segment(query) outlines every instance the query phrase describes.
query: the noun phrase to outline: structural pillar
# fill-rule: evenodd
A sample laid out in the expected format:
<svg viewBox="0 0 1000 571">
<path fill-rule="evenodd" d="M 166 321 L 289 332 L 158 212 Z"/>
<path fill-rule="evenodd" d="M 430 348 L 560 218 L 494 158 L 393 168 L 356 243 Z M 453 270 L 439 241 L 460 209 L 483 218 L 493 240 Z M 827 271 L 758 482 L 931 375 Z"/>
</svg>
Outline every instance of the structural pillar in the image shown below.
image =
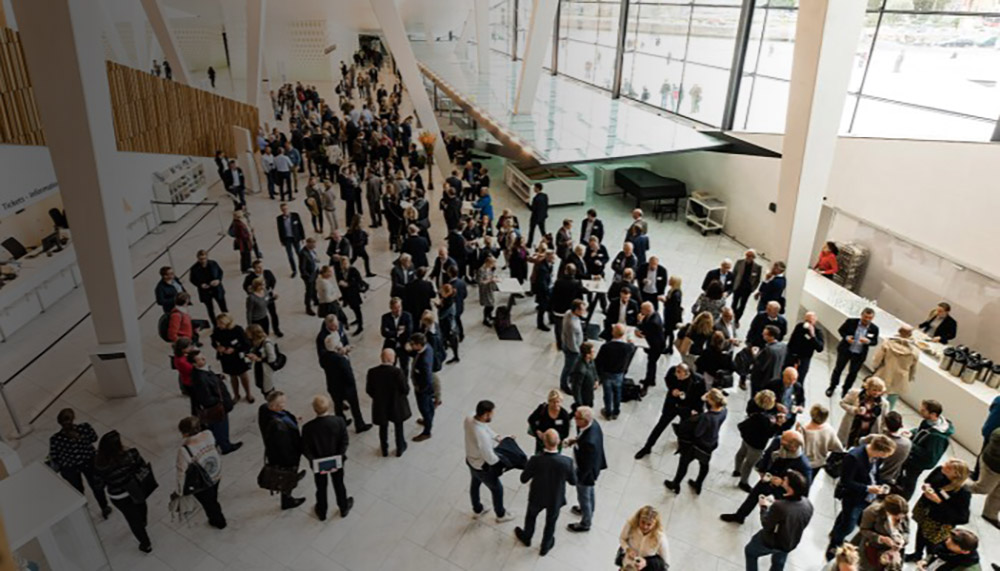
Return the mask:
<svg viewBox="0 0 1000 571">
<path fill-rule="evenodd" d="M 164 59 L 170 63 L 173 80 L 186 85 L 190 85 L 189 75 L 185 62 L 162 10 L 157 0 L 140 0 L 154 34 L 164 54 Z"/>
<path fill-rule="evenodd" d="M 435 135 L 436 141 L 434 148 L 434 161 L 439 169 L 449 169 L 450 162 L 435 114 L 433 105 L 423 84 L 421 73 L 394 0 L 371 0 L 371 5 L 381 28 L 383 37 L 400 74 L 403 85 L 409 93 L 417 118 L 421 125 L 422 129 Z M 433 178 L 440 183 L 444 183 L 439 171 L 438 175 Z"/>
<path fill-rule="evenodd" d="M 489 68 L 490 45 L 489 28 L 489 0 L 474 0 L 475 33 L 478 65 L 478 70 L 480 74 L 488 74 Z"/>
<path fill-rule="evenodd" d="M 24 52 L 49 150 L 67 215 L 71 222 L 78 267 L 82 276 L 95 334 L 96 347 L 92 356 L 100 390 L 105 397 L 136 396 L 143 383 L 142 345 L 123 208 L 123 200 L 115 170 L 119 160 L 113 127 L 110 95 L 103 46 L 100 36 L 101 16 L 90 0 L 13 0 L 24 48 Z"/>
<path fill-rule="evenodd" d="M 110 14 L 107 0 L 100 0 L 97 5 L 101 12 L 104 23 L 105 34 L 107 38 L 113 53 L 114 59 L 119 63 L 141 69 L 138 65 L 138 63 L 127 58 L 123 43 L 117 27 L 113 19 Z"/>
<path fill-rule="evenodd" d="M 809 266 L 818 223 L 832 168 L 841 118 L 854 57 L 863 26 L 866 0 L 801 0 L 795 38 L 794 54 L 778 190 L 775 258 L 787 263 L 786 314 L 790 319 L 796 319 Z"/>
<path fill-rule="evenodd" d="M 558 8 L 559 0 L 536 0 L 533 4 L 527 34 L 524 58 L 521 68 L 514 108 L 514 114 L 531 114 L 538 86 L 542 72 L 544 56 L 552 40 L 552 28 Z"/>
<path fill-rule="evenodd" d="M 141 5 L 137 3 L 131 6 L 130 20 L 132 28 L 133 42 L 137 60 L 137 69 L 148 71 L 152 69 L 151 50 L 147 38 L 147 34 L 146 21 L 144 11 Z"/>
<path fill-rule="evenodd" d="M 246 100 L 248 104 L 259 106 L 260 89 L 262 78 L 262 46 L 264 42 L 265 0 L 247 0 L 247 18 L 246 31 L 247 47 L 246 52 L 247 62 L 246 85 Z M 265 115 L 270 114 L 273 118 L 273 112 L 268 109 Z"/>
</svg>

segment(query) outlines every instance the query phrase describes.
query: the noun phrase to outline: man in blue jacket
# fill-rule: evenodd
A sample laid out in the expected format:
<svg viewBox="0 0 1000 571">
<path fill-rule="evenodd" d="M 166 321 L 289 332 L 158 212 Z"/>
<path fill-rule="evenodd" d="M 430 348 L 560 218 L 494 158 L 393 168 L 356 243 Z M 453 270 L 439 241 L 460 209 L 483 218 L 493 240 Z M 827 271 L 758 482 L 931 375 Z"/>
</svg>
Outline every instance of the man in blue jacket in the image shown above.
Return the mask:
<svg viewBox="0 0 1000 571">
<path fill-rule="evenodd" d="M 581 516 L 581 521 L 577 523 L 569 523 L 568 530 L 575 532 L 585 532 L 590 529 L 595 503 L 594 491 L 598 477 L 601 471 L 607 468 L 606 458 L 604 453 L 603 432 L 599 424 L 593 417 L 593 408 L 582 406 L 575 411 L 574 419 L 578 432 L 576 437 L 568 440 L 565 444 L 574 447 L 574 456 L 576 463 L 577 482 L 576 486 L 579 505 L 573 507 L 572 512 Z"/>
<path fill-rule="evenodd" d="M 787 430 L 778 437 L 774 438 L 762 455 L 756 466 L 761 478 L 735 513 L 720 515 L 722 521 L 741 524 L 757 505 L 760 497 L 770 495 L 779 499 L 784 497 L 785 491 L 783 481 L 789 471 L 796 471 L 805 478 L 806 496 L 812 481 L 812 470 L 807 457 L 803 454 L 804 443 L 802 434 L 795 430 Z"/>
<path fill-rule="evenodd" d="M 878 434 L 871 437 L 865 445 L 852 448 L 844 458 L 838 483 L 835 489 L 835 498 L 841 500 L 842 506 L 830 534 L 830 541 L 826 553 L 826 561 L 832 560 L 836 550 L 855 529 L 862 513 L 877 497 L 888 493 L 888 486 L 882 486 L 880 470 L 882 460 L 892 455 L 896 447 L 895 442 L 885 435 Z"/>
<path fill-rule="evenodd" d="M 435 408 L 435 402 L 433 382 L 433 372 L 434 362 L 433 349 L 427 341 L 424 335 L 420 333 L 416 333 L 411 336 L 407 346 L 414 360 L 412 372 L 412 377 L 415 399 L 422 418 L 423 431 L 412 440 L 416 442 L 420 442 L 431 438 L 431 433 Z"/>
</svg>

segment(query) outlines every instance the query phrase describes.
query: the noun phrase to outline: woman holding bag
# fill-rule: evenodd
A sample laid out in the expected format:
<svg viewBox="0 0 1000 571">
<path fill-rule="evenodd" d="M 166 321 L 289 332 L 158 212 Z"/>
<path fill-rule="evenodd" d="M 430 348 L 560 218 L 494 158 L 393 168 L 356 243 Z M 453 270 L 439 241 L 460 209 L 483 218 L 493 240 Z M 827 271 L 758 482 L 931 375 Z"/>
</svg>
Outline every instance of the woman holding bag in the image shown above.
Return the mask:
<svg viewBox="0 0 1000 571">
<path fill-rule="evenodd" d="M 277 373 L 274 368 L 278 353 L 273 342 L 268 337 L 263 328 L 256 324 L 248 327 L 247 332 L 251 347 L 247 357 L 253 362 L 252 367 L 256 386 L 261 390 L 265 399 L 270 392 L 274 390 Z"/>
<path fill-rule="evenodd" d="M 124 448 L 118 431 L 112 430 L 101 437 L 95 459 L 95 467 L 98 475 L 105 485 L 110 502 L 123 514 L 133 535 L 139 542 L 139 550 L 149 554 L 153 549 L 146 529 L 147 523 L 147 497 L 156 486 L 149 465 L 135 448 Z"/>
<path fill-rule="evenodd" d="M 935 548 L 946 541 L 955 527 L 968 523 L 970 515 L 971 492 L 965 485 L 969 478 L 970 471 L 968 463 L 954 457 L 933 470 L 925 480 L 922 490 L 923 494 L 913 509 L 912 515 L 918 526 L 915 549 L 913 553 L 907 555 L 904 561 L 911 562 L 921 561 L 926 550 L 933 553 Z"/>
<path fill-rule="evenodd" d="M 221 478 L 221 457 L 217 449 L 215 439 L 210 430 L 204 430 L 198 417 L 192 416 L 181 420 L 178 427 L 183 438 L 177 454 L 176 466 L 177 470 L 177 495 L 193 495 L 205 511 L 210 525 L 220 530 L 226 527 L 227 523 L 218 500 L 218 489 Z"/>
</svg>

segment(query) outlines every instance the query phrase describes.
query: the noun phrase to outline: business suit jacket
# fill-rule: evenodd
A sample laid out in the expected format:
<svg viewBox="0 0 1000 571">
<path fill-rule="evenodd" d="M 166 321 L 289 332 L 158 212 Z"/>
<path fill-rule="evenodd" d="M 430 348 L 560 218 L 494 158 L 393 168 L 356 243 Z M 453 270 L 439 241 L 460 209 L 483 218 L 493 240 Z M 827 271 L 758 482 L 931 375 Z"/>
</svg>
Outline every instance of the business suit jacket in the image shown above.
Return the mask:
<svg viewBox="0 0 1000 571">
<path fill-rule="evenodd" d="M 304 456 L 310 460 L 325 458 L 337 455 L 346 456 L 349 440 L 346 421 L 341 417 L 334 415 L 318 417 L 305 423 L 302 427 L 302 451 Z"/>
<path fill-rule="evenodd" d="M 448 233 L 447 240 L 449 255 L 457 263 L 464 266 L 468 252 L 467 251 L 467 243 L 465 237 L 456 229 Z"/>
<path fill-rule="evenodd" d="M 772 380 L 781 378 L 782 369 L 785 362 L 787 351 L 786 345 L 782 342 L 775 341 L 760 348 L 754 359 L 750 375 L 751 383 L 754 393 L 756 393 Z"/>
<path fill-rule="evenodd" d="M 326 252 L 331 261 L 331 265 L 334 265 L 332 260 L 335 255 L 337 256 L 351 258 L 351 246 L 350 242 L 347 238 L 342 236 L 340 240 L 336 241 L 332 239 L 328 239 L 328 244 Z"/>
<path fill-rule="evenodd" d="M 579 279 L 573 278 L 560 277 L 555 282 L 551 290 L 550 305 L 550 310 L 556 313 L 562 314 L 570 310 L 572 306 L 572 302 L 577 299 L 584 299 L 586 295 L 586 291 Z"/>
<path fill-rule="evenodd" d="M 737 329 L 735 319 L 730 324 L 732 329 L 727 328 L 724 322 L 719 318 L 714 325 L 713 329 L 722 333 L 726 341 L 728 341 L 736 337 Z"/>
<path fill-rule="evenodd" d="M 634 299 L 630 299 L 626 307 L 622 308 L 621 303 L 621 298 L 609 302 L 604 324 L 606 333 L 610 332 L 612 326 L 620 321 L 620 313 L 624 308 L 625 314 L 625 324 L 629 326 L 636 326 L 638 319 L 638 304 Z"/>
<path fill-rule="evenodd" d="M 412 264 L 414 268 L 427 267 L 429 264 L 427 254 L 430 248 L 429 242 L 424 238 L 418 235 L 406 237 L 401 248 L 401 252 L 409 254 L 412 259 Z"/>
<path fill-rule="evenodd" d="M 209 302 L 215 298 L 216 293 L 220 295 L 224 293 L 224 289 L 222 281 L 224 275 L 221 266 L 213 260 L 208 260 L 204 268 L 197 262 L 189 269 L 189 279 L 192 285 L 197 288 L 200 302 Z M 215 280 L 219 280 L 219 285 L 205 289 L 201 288 L 202 284 L 207 284 Z"/>
<path fill-rule="evenodd" d="M 237 167 L 233 169 L 226 170 L 223 174 L 223 180 L 225 188 L 229 190 L 238 190 L 246 187 L 246 179 L 241 168 Z M 239 181 L 237 185 L 235 181 L 234 170 L 238 175 Z"/>
<path fill-rule="evenodd" d="M 276 279 L 273 273 L 269 269 L 264 269 L 263 274 L 259 276 L 251 271 L 251 272 L 246 275 L 243 282 L 243 290 L 248 292 L 254 280 L 260 277 L 264 279 L 267 292 L 273 292 L 276 285 Z"/>
<path fill-rule="evenodd" d="M 935 330 L 931 331 L 930 329 L 932 325 L 933 318 L 927 320 L 919 325 L 919 328 L 932 337 L 940 337 L 941 343 L 946 344 L 957 336 L 957 321 L 948 314 L 941 322 Z"/>
<path fill-rule="evenodd" d="M 651 350 L 658 352 L 662 352 L 665 348 L 666 342 L 665 332 L 662 318 L 659 313 L 654 311 L 650 316 L 646 318 L 638 325 L 638 329 L 643 335 L 649 345 Z"/>
<path fill-rule="evenodd" d="M 640 235 L 630 236 L 628 240 L 633 244 L 633 252 L 637 259 L 637 264 L 640 266 L 646 264 L 646 255 L 649 249 L 649 237 L 645 234 L 638 234 Z"/>
<path fill-rule="evenodd" d="M 176 295 L 180 292 L 171 284 L 165 283 L 162 279 L 157 282 L 155 289 L 155 296 L 157 304 L 163 308 L 164 313 L 168 313 L 174 308 Z M 186 291 L 179 277 L 175 276 L 174 281 L 181 287 L 180 291 Z"/>
<path fill-rule="evenodd" d="M 443 262 L 439 256 L 435 257 L 433 267 L 429 277 L 430 277 L 439 288 L 443 283 L 447 283 L 447 268 L 452 267 L 457 267 L 457 262 L 449 255 Z"/>
<path fill-rule="evenodd" d="M 531 211 L 530 222 L 543 222 L 548 218 L 549 196 L 544 192 L 537 192 L 531 200 L 530 211 Z"/>
<path fill-rule="evenodd" d="M 409 283 L 404 290 L 403 301 L 404 310 L 408 312 L 418 320 L 425 310 L 431 309 L 432 301 L 436 294 L 433 283 L 425 279 L 417 279 Z"/>
<path fill-rule="evenodd" d="M 606 458 L 604 453 L 603 432 L 598 422 L 594 420 L 578 437 L 574 452 L 577 470 L 577 485 L 588 486 L 594 486 L 601 471 L 607 468 Z"/>
<path fill-rule="evenodd" d="M 773 325 L 779 328 L 780 336 L 775 340 L 782 341 L 787 331 L 787 320 L 779 314 L 773 322 L 765 312 L 759 312 L 753 319 L 750 325 L 747 335 L 747 343 L 752 346 L 764 346 L 763 335 L 763 330 L 768 325 Z"/>
<path fill-rule="evenodd" d="M 725 292 L 731 292 L 733 289 L 735 275 L 733 271 L 728 272 L 723 278 L 720 268 L 716 268 L 707 272 L 702 284 L 702 291 L 707 290 L 709 284 L 713 281 L 719 281 Z"/>
<path fill-rule="evenodd" d="M 268 410 L 266 404 L 262 404 L 258 417 L 260 431 L 264 440 L 266 464 L 284 467 L 298 467 L 302 452 L 302 444 L 297 422 L 294 416 L 286 411 L 278 413 Z"/>
<path fill-rule="evenodd" d="M 398 351 L 408 340 L 413 331 L 413 320 L 411 314 L 405 311 L 401 311 L 398 326 L 391 312 L 388 312 L 382 315 L 380 328 L 381 334 L 384 340 L 383 344 L 383 348 L 391 348 Z M 401 332 L 396 328 L 401 326 L 404 330 Z"/>
<path fill-rule="evenodd" d="M 850 318 L 845 320 L 838 330 L 840 337 L 840 341 L 837 348 L 838 352 L 844 352 L 849 351 L 851 344 L 847 342 L 847 337 L 854 335 L 860 322 L 860 318 Z M 866 358 L 869 349 L 876 346 L 879 341 L 879 327 L 872 322 L 868 324 L 867 333 L 867 337 L 871 343 L 865 345 L 861 345 L 861 351 L 859 355 L 862 360 Z"/>
<path fill-rule="evenodd" d="M 796 325 L 789 338 L 788 345 L 788 353 L 797 357 L 802 360 L 806 360 L 811 359 L 816 352 L 822 352 L 824 345 L 824 338 L 821 327 L 815 326 L 815 335 L 811 335 L 804 322 Z"/>
<path fill-rule="evenodd" d="M 521 474 L 521 483 L 531 482 L 529 490 L 529 504 L 549 509 L 558 509 L 566 504 L 565 491 L 566 484 L 577 485 L 577 479 L 572 459 L 557 453 L 544 452 L 530 458 Z"/>
<path fill-rule="evenodd" d="M 408 402 L 409 385 L 405 375 L 401 369 L 392 365 L 381 364 L 370 369 L 367 374 L 366 393 L 372 400 L 371 414 L 374 424 L 379 425 L 403 422 L 411 417 L 411 412 Z"/>
<path fill-rule="evenodd" d="M 875 479 L 873 483 L 870 477 L 872 464 L 881 465 L 881 460 L 869 457 L 863 444 L 849 450 L 843 460 L 840 478 L 835 489 L 835 497 L 842 500 L 845 504 L 850 503 L 856 504 L 863 502 L 867 495 L 867 486 L 881 483 L 880 469 L 876 467 L 875 474 Z"/>
<path fill-rule="evenodd" d="M 563 276 L 565 267 L 569 264 L 573 264 L 576 270 L 576 277 L 581 279 L 590 277 L 587 271 L 586 261 L 571 251 L 567 251 L 563 256 L 559 256 L 561 259 L 558 270 L 558 276 Z"/>
<path fill-rule="evenodd" d="M 612 283 L 609 288 L 607 295 L 609 300 L 616 300 L 620 299 L 620 293 L 622 289 L 627 288 L 631 291 L 631 301 L 635 301 L 637 304 L 640 297 L 639 289 L 633 282 L 625 282 L 623 279 Z"/>
<path fill-rule="evenodd" d="M 746 289 L 746 293 L 756 290 L 760 282 L 762 271 L 762 266 L 754 261 L 749 269 L 747 267 L 747 260 L 744 258 L 735 263 L 733 274 L 734 274 L 733 285 L 734 289 L 739 289 L 745 272 L 749 271 L 748 289 Z"/>
<path fill-rule="evenodd" d="M 611 266 L 614 273 L 615 280 L 620 280 L 625 269 L 630 268 L 634 270 L 638 267 L 639 263 L 635 253 L 626 257 L 624 252 L 622 250 L 614 259 Z"/>
<path fill-rule="evenodd" d="M 637 276 L 639 284 L 642 284 L 648 278 L 655 280 L 655 284 L 657 295 L 664 295 L 667 286 L 668 278 L 668 274 L 666 268 L 660 264 L 656 269 L 655 277 L 650 278 L 649 273 L 649 262 L 640 266 Z M 640 290 L 645 290 L 645 285 L 640 285 Z"/>
<path fill-rule="evenodd" d="M 300 277 L 305 281 L 310 282 L 314 282 L 319 270 L 317 260 L 310 253 L 308 249 L 304 247 L 299 250 L 299 269 Z"/>
<path fill-rule="evenodd" d="M 393 266 L 390 272 L 391 284 L 391 289 L 390 296 L 402 299 L 405 294 L 405 287 L 415 279 L 415 272 L 413 268 L 406 269 L 396 262 Z"/>
<path fill-rule="evenodd" d="M 460 195 L 463 191 L 463 186 L 462 181 L 460 178 L 453 176 L 449 176 L 445 182 L 454 189 L 456 193 Z"/>
<path fill-rule="evenodd" d="M 282 245 L 286 245 L 287 243 L 291 243 L 296 246 L 305 240 L 305 232 L 299 214 L 292 211 L 289 215 L 291 226 L 291 234 L 287 233 L 284 222 L 284 215 L 277 215 L 276 220 L 277 228 L 279 240 Z"/>
<path fill-rule="evenodd" d="M 604 277 L 606 268 L 610 258 L 606 248 L 601 244 L 596 251 L 588 248 L 583 257 L 586 267 L 586 276 L 599 276 Z"/>
<path fill-rule="evenodd" d="M 581 224 L 580 242 L 585 244 L 589 241 L 586 236 L 588 227 L 593 226 L 590 230 L 590 236 L 596 236 L 603 246 L 604 230 L 604 226 L 602 221 L 595 218 L 592 222 L 589 218 L 585 218 Z"/>
</svg>

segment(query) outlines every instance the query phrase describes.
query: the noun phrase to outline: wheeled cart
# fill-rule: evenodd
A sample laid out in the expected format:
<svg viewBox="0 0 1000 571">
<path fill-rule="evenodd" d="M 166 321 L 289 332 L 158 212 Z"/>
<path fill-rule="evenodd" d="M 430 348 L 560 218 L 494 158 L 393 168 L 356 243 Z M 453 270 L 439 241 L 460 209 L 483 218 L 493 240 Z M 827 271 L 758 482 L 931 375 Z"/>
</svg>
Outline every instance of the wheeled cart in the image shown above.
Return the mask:
<svg viewBox="0 0 1000 571">
<path fill-rule="evenodd" d="M 703 236 L 711 232 L 721 233 L 725 224 L 727 213 L 727 207 L 724 202 L 707 194 L 695 192 L 687 199 L 685 219 L 689 226 L 696 226 L 700 229 Z"/>
</svg>

